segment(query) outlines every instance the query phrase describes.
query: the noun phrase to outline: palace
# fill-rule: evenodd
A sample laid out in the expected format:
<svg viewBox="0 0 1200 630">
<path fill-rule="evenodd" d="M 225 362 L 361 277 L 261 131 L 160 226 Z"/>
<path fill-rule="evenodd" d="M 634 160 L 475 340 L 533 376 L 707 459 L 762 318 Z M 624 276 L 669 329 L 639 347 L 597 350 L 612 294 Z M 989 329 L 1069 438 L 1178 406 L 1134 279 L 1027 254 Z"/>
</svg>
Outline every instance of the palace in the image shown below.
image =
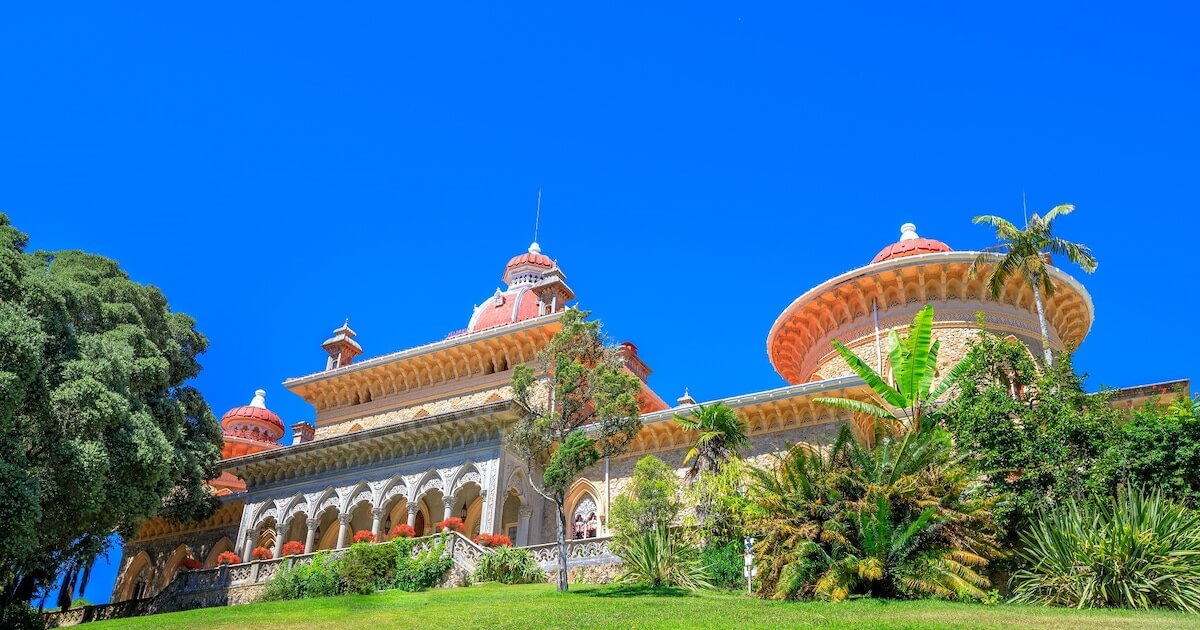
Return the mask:
<svg viewBox="0 0 1200 630">
<path fill-rule="evenodd" d="M 278 559 L 286 542 L 302 544 L 306 552 L 347 547 L 357 532 L 366 531 L 385 541 L 395 525 L 408 524 L 420 535 L 433 532 L 437 522 L 453 515 L 464 519 L 467 537 L 480 533 L 504 533 L 520 546 L 552 542 L 556 532 L 554 509 L 529 487 L 523 464 L 504 450 L 502 437 L 519 415 L 510 386 L 512 366 L 532 361 L 559 328 L 558 320 L 575 296 L 562 269 L 535 244 L 504 265 L 504 286 L 473 309 L 465 329 L 433 343 L 363 360 L 363 351 L 347 321 L 322 346 L 328 356 L 322 371 L 285 380 L 284 387 L 314 407 L 315 421 L 292 424 L 292 444 L 282 445 L 285 421 L 269 409 L 262 389 L 248 403 L 224 413 L 223 473 L 210 483 L 221 498 L 221 508 L 205 522 L 186 527 L 159 519 L 149 520 L 125 546 L 112 602 L 149 598 L 168 586 L 184 566 L 216 567 L 218 554 L 231 550 L 248 561 L 254 548 L 265 547 Z M 941 370 L 962 357 L 983 313 L 985 328 L 1017 338 L 1038 353 L 1041 339 L 1031 288 L 1015 277 L 994 300 L 983 277 L 970 277 L 968 268 L 979 252 L 956 251 L 942 242 L 918 236 L 914 225 L 904 224 L 899 238 L 861 266 L 832 278 L 795 299 L 775 321 L 766 337 L 767 357 L 788 386 L 721 399 L 747 421 L 752 445 L 747 455 L 761 459 L 797 443 L 827 444 L 845 423 L 862 436 L 871 422 L 815 403 L 817 397 L 869 398 L 869 389 L 834 352 L 830 341 L 838 339 L 874 366 L 886 369 L 878 331 L 907 325 L 927 302 L 936 306 L 935 335 L 942 342 Z M 697 403 L 686 393 L 670 406 L 647 383 L 651 370 L 639 357 L 636 345 L 626 342 L 620 348 L 628 369 L 645 383 L 640 402 L 644 426 L 628 454 L 599 463 L 573 486 L 566 505 L 575 537 L 604 537 L 611 499 L 621 492 L 637 459 L 650 453 L 680 463 L 692 437 L 683 433 L 672 419 Z M 1080 282 L 1055 267 L 1052 272 L 1057 291 L 1045 303 L 1052 348 L 1060 352 L 1078 345 L 1088 334 L 1094 315 L 1092 300 Z M 1125 397 L 1127 405 L 1163 391 L 1146 387 Z"/>
</svg>

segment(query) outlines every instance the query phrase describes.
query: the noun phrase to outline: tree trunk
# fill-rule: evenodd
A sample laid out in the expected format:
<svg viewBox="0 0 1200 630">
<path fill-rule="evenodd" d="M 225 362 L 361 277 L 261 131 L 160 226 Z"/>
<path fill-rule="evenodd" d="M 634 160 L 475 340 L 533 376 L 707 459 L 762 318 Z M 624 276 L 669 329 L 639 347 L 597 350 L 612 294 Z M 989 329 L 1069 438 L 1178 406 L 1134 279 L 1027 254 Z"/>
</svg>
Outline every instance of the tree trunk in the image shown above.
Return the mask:
<svg viewBox="0 0 1200 630">
<path fill-rule="evenodd" d="M 1053 359 L 1050 344 L 1049 333 L 1041 291 L 1039 274 L 1032 277 L 1032 285 L 1035 303 L 1039 321 L 1042 344 L 1045 363 L 1048 369 L 1052 364 Z"/>
<path fill-rule="evenodd" d="M 556 505 L 558 516 L 558 538 L 559 572 L 557 586 L 558 592 L 564 592 L 568 591 L 567 566 L 568 555 L 566 537 L 567 516 L 565 510 L 565 497 L 560 494 L 556 494 Z"/>
</svg>

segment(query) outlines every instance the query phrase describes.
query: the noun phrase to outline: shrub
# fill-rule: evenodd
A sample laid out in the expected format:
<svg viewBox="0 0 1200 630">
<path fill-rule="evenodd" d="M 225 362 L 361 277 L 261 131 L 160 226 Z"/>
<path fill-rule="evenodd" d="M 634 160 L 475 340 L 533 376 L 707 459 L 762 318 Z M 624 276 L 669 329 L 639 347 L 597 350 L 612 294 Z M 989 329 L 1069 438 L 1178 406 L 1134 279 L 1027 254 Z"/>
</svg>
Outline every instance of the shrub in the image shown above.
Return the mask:
<svg viewBox="0 0 1200 630">
<path fill-rule="evenodd" d="M 1017 553 L 1029 566 L 1013 574 L 1014 602 L 1077 607 L 1168 608 L 1200 613 L 1200 514 L 1163 497 L 1161 491 L 1132 490 L 1119 492 L 1116 498 L 1079 502 L 1068 500 L 1055 510 L 1043 513 L 1035 526 L 1020 536 L 1025 548 Z"/>
<path fill-rule="evenodd" d="M 464 531 L 465 527 L 462 519 L 458 517 L 450 517 L 436 523 L 435 527 L 438 532 L 448 530 L 461 533 Z"/>
<path fill-rule="evenodd" d="M 217 556 L 217 565 L 223 565 L 236 564 L 241 563 L 241 559 L 237 554 L 232 551 L 225 551 Z"/>
<path fill-rule="evenodd" d="M 397 524 L 390 530 L 389 535 L 393 538 L 411 538 L 416 536 L 416 532 L 412 526 L 405 524 Z"/>
<path fill-rule="evenodd" d="M 393 544 L 396 548 L 396 564 L 395 587 L 407 591 L 417 591 L 436 586 L 453 566 L 453 560 L 446 552 L 446 536 L 442 535 L 427 550 L 414 555 L 412 551 L 420 541 L 411 538 L 395 540 Z"/>
<path fill-rule="evenodd" d="M 680 509 L 678 477 L 674 469 L 656 457 L 646 456 L 637 462 L 625 492 L 614 499 L 611 510 L 611 526 L 615 531 L 629 533 L 648 530 L 658 526 L 668 527 L 678 515 Z"/>
<path fill-rule="evenodd" d="M 270 580 L 266 585 L 260 599 L 265 600 L 281 600 L 338 595 L 345 592 L 339 575 L 341 562 L 336 560 L 330 560 L 328 552 L 316 554 L 310 564 L 298 564 L 289 568 L 285 567 Z"/>
<path fill-rule="evenodd" d="M 352 536 L 352 543 L 361 543 L 363 542 L 372 543 L 376 542 L 376 536 L 371 531 L 365 530 L 359 530 Z"/>
<path fill-rule="evenodd" d="M 385 544 L 381 545 L 361 544 L 353 544 L 340 561 L 338 574 L 346 592 L 353 592 L 361 594 L 369 594 L 377 590 L 390 588 L 394 582 L 397 564 L 395 559 L 397 551 L 396 545 Z"/>
<path fill-rule="evenodd" d="M 728 589 L 740 589 L 745 587 L 744 568 L 743 543 L 739 541 L 731 541 L 723 544 L 711 544 L 704 547 L 701 552 L 701 558 L 711 582 L 714 587 Z"/>
<path fill-rule="evenodd" d="M 284 544 L 282 552 L 284 556 L 303 554 L 305 550 L 305 544 L 299 541 L 289 541 Z"/>
<path fill-rule="evenodd" d="M 500 546 L 490 550 L 479 558 L 476 569 L 472 576 L 473 580 L 478 582 L 497 581 L 506 584 L 517 584 L 541 582 L 545 580 L 545 575 L 527 549 L 516 549 L 509 546 Z"/>
<path fill-rule="evenodd" d="M 272 551 L 264 547 L 257 547 L 252 550 L 252 558 L 255 560 L 268 560 L 272 559 L 273 555 Z"/>
<path fill-rule="evenodd" d="M 194 570 L 198 570 L 203 567 L 202 563 L 198 560 L 194 558 L 189 557 L 181 560 L 180 566 L 185 570 L 193 571 Z"/>
<path fill-rule="evenodd" d="M 616 581 L 637 583 L 655 587 L 671 586 L 692 589 L 711 588 L 705 568 L 699 557 L 699 551 L 678 531 L 662 526 L 656 526 L 648 530 L 638 531 L 619 535 L 613 542 L 613 551 L 623 560 L 622 571 Z"/>
<path fill-rule="evenodd" d="M 507 536 L 502 534 L 491 534 L 481 533 L 474 538 L 474 542 L 479 545 L 485 547 L 511 547 L 513 543 L 511 539 Z"/>
</svg>

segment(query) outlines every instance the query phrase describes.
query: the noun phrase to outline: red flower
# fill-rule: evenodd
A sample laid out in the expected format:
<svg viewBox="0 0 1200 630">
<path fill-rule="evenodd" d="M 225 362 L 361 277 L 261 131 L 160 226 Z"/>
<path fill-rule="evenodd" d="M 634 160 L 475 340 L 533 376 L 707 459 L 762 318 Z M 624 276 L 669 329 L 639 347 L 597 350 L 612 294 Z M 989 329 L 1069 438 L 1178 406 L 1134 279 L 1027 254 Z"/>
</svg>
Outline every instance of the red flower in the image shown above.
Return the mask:
<svg viewBox="0 0 1200 630">
<path fill-rule="evenodd" d="M 374 534 L 367 530 L 360 530 L 355 533 L 353 537 L 353 543 L 367 542 L 372 543 L 376 542 L 376 538 Z"/>
<path fill-rule="evenodd" d="M 202 563 L 198 560 L 194 558 L 188 557 L 181 561 L 180 565 L 183 569 L 188 570 L 197 570 L 202 568 Z"/>
<path fill-rule="evenodd" d="M 389 535 L 394 538 L 405 538 L 416 537 L 416 532 L 412 526 L 405 524 L 398 524 L 392 528 Z"/>
<path fill-rule="evenodd" d="M 217 565 L 223 565 L 236 564 L 241 563 L 240 557 L 232 551 L 225 551 L 217 556 Z"/>
<path fill-rule="evenodd" d="M 449 530 L 462 533 L 465 529 L 464 524 L 462 519 L 457 517 L 452 517 L 442 520 L 435 525 L 438 530 Z"/>
<path fill-rule="evenodd" d="M 271 550 L 264 547 L 256 547 L 252 552 L 252 558 L 255 560 L 268 560 L 272 558 L 273 554 Z"/>
<path fill-rule="evenodd" d="M 508 536 L 500 534 L 489 534 L 481 533 L 475 537 L 474 541 L 481 546 L 486 547 L 493 547 L 512 546 L 512 541 Z"/>
<path fill-rule="evenodd" d="M 284 556 L 303 554 L 305 550 L 305 545 L 299 541 L 289 541 L 284 544 L 282 552 Z"/>
</svg>

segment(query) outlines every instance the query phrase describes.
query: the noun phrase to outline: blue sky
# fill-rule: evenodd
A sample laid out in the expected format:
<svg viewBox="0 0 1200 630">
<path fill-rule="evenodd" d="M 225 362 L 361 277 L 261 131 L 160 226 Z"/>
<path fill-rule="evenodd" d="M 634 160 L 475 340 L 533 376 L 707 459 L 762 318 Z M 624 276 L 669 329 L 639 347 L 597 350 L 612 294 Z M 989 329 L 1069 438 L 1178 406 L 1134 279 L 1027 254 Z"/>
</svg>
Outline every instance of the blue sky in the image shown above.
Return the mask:
<svg viewBox="0 0 1200 630">
<path fill-rule="evenodd" d="M 1079 211 L 1059 222 L 1060 235 L 1091 245 L 1101 264 L 1095 276 L 1082 278 L 1096 300 L 1097 320 L 1076 361 L 1094 385 L 1122 386 L 1193 376 L 1200 343 L 1193 331 L 1200 133 L 1195 9 L 1184 5 L 1095 6 L 798 6 L 750 2 L 662 6 L 459 3 L 452 8 L 292 2 L 275 5 L 153 3 L 115 7 L 13 3 L 0 10 L 0 206 L 40 249 L 80 248 L 117 258 L 136 280 L 161 286 L 175 309 L 191 313 L 212 342 L 198 384 L 218 415 L 265 387 L 269 405 L 289 423 L 312 418 L 312 411 L 279 383 L 324 367 L 320 342 L 348 316 L 369 356 L 433 341 L 467 324 L 473 305 L 493 293 L 505 262 L 531 241 L 537 189 L 544 189 L 540 244 L 559 261 L 584 308 L 593 310 L 616 340 L 633 340 L 655 373 L 650 384 L 670 401 L 686 386 L 701 400 L 781 386 L 765 355 L 765 337 L 775 317 L 806 288 L 870 260 L 907 222 L 960 250 L 991 244 L 991 234 L 969 217 L 990 212 L 1020 220 L 1023 191 L 1033 211 L 1070 201 Z M 114 569 L 100 566 L 86 597 L 106 601 Z"/>
</svg>

